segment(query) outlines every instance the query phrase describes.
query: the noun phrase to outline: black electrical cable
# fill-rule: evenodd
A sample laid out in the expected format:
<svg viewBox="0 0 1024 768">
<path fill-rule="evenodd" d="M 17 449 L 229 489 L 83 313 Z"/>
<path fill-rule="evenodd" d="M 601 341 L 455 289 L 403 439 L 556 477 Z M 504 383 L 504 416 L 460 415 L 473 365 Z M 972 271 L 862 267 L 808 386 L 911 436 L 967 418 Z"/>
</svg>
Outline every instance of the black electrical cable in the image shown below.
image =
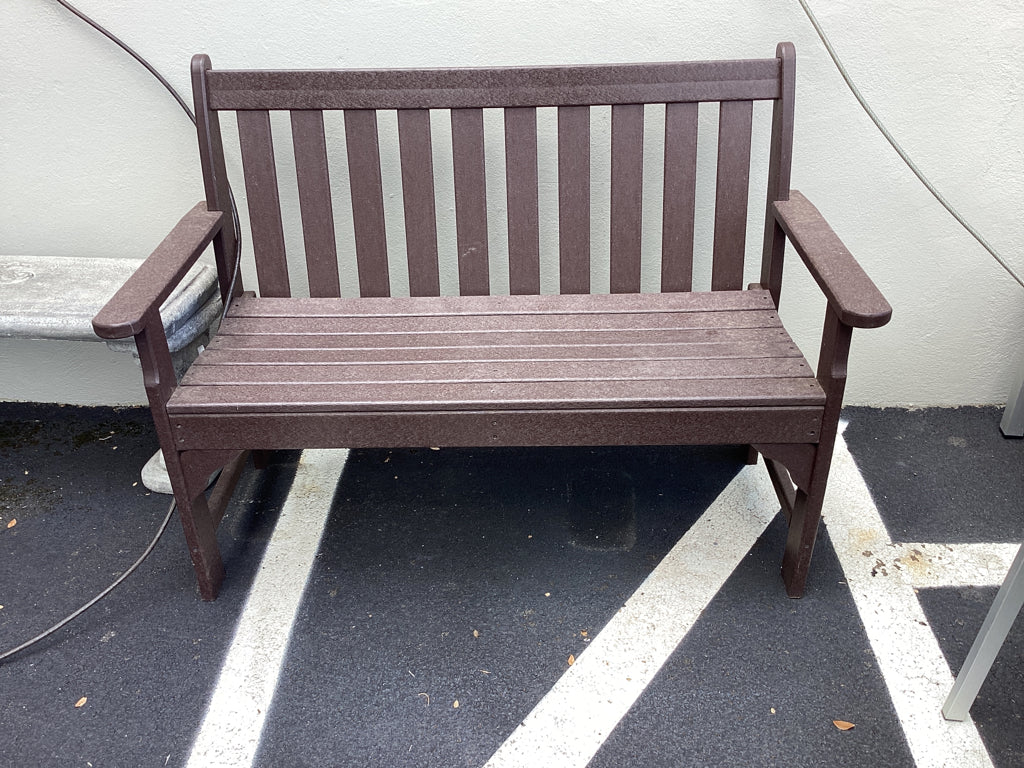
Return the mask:
<svg viewBox="0 0 1024 768">
<path fill-rule="evenodd" d="M 35 637 L 5 652 L 0 655 L 0 662 L 4 661 L 54 633 L 69 623 L 108 595 L 138 568 L 153 550 L 166 529 L 177 504 L 172 500 L 167 512 L 156 534 L 146 549 L 138 559 L 109 586 L 84 605 L 51 627 Z"/>
<path fill-rule="evenodd" d="M 195 117 L 192 111 L 183 98 L 171 85 L 151 64 L 115 35 L 73 6 L 65 0 L 55 0 L 63 7 L 116 44 L 131 56 L 157 79 L 174 98 L 189 116 L 191 121 L 195 124 Z"/>
<path fill-rule="evenodd" d="M 0 662 L 3 662 L 61 629 L 108 595 L 133 573 L 137 570 L 154 549 L 165 531 L 176 507 L 176 502 L 172 500 L 165 516 L 152 540 L 139 558 L 109 586 L 81 607 L 51 627 L 30 640 L 0 654 Z M 126 52 L 156 78 L 178 103 L 187 115 L 192 123 L 196 123 L 195 115 L 180 94 L 151 64 L 115 35 L 73 6 L 65 0 L 55 0 L 58 4 L 105 36 Z M 241 240 L 239 215 L 233 192 L 228 186 L 236 246 L 234 268 L 228 294 L 229 299 L 233 294 L 239 272 Z M 228 304 L 226 301 L 221 317 L 222 322 L 227 311 Z"/>
</svg>

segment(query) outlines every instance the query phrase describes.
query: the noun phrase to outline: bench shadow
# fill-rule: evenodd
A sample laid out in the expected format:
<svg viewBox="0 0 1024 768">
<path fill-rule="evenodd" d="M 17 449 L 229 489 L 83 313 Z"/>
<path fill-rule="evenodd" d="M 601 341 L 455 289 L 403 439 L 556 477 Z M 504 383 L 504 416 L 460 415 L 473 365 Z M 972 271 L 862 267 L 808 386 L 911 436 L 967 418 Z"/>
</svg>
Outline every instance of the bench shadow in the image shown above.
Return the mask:
<svg viewBox="0 0 1024 768">
<path fill-rule="evenodd" d="M 566 669 L 567 656 L 580 653 L 744 465 L 744 447 L 698 447 L 352 450 L 339 483 L 260 748 L 258 765 L 275 765 L 299 739 L 345 764 L 482 764 Z M 448 720 L 461 700 L 457 720 Z"/>
</svg>

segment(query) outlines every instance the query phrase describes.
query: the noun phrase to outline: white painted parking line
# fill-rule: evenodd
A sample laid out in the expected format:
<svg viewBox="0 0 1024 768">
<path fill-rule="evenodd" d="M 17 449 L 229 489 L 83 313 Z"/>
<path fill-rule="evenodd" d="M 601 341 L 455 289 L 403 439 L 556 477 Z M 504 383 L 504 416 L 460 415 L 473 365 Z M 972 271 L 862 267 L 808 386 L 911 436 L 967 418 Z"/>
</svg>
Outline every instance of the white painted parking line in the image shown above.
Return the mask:
<svg viewBox="0 0 1024 768">
<path fill-rule="evenodd" d="M 829 536 L 836 551 L 914 759 L 918 768 L 979 768 L 993 765 L 972 721 L 950 722 L 942 717 L 941 708 L 954 680 L 916 595 L 909 569 L 897 568 L 877 553 L 888 553 L 893 544 L 862 477 L 841 435 L 837 440 L 823 515 Z"/>
<path fill-rule="evenodd" d="M 507 768 L 511 766 L 586 766 L 695 623 L 708 604 L 757 541 L 778 510 L 776 496 L 763 467 L 751 466 L 743 469 L 642 584 L 544 698 L 489 760 L 485 768 Z"/>
<path fill-rule="evenodd" d="M 546 765 L 582 768 L 588 763 L 667 660 L 770 521 L 777 504 L 764 470 L 749 466 L 741 472 L 683 538 L 486 764 L 485 768 Z M 1000 583 L 1016 550 L 1014 545 L 893 544 L 842 436 L 837 440 L 824 518 L 917 768 L 989 768 L 992 763 L 972 721 L 948 722 L 941 716 L 941 706 L 954 680 L 916 596 L 917 586 L 983 585 Z"/>
<path fill-rule="evenodd" d="M 913 586 L 920 588 L 953 587 L 997 587 L 1001 585 L 1019 548 L 1019 543 L 902 543 L 891 545 L 877 555 L 883 567 L 894 567 L 905 571 Z"/>
<path fill-rule="evenodd" d="M 330 510 L 332 500 L 349 452 L 334 450 L 306 450 L 301 455 L 293 482 L 244 608 L 207 712 L 193 747 L 188 764 L 189 768 L 249 768 L 256 754 L 266 714 L 271 703 L 296 615 Z"/>
</svg>

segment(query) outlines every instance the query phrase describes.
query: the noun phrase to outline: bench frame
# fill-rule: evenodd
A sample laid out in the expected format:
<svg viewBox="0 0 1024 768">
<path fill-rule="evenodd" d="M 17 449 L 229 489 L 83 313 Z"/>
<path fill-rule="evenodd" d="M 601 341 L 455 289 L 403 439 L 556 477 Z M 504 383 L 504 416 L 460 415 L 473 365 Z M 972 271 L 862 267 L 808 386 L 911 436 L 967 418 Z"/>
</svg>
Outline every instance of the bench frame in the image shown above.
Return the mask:
<svg viewBox="0 0 1024 768">
<path fill-rule="evenodd" d="M 750 445 L 749 462 L 763 455 L 790 527 L 781 571 L 790 597 L 803 594 L 820 516 L 843 397 L 852 328 L 884 326 L 892 309 L 813 205 L 790 187 L 795 79 L 795 49 L 782 42 L 775 59 L 670 64 L 490 69 L 290 72 L 216 71 L 204 55 L 193 58 L 193 82 L 206 200 L 190 211 L 94 320 L 95 333 L 104 338 L 136 338 L 146 389 L 203 599 L 214 599 L 225 575 L 215 531 L 251 449 L 259 467 L 267 449 L 309 447 L 739 443 Z M 540 297 L 555 308 L 581 301 L 591 310 L 601 302 L 572 295 L 589 293 L 589 192 L 589 128 L 589 106 L 612 105 L 611 293 L 640 293 L 638 196 L 641 192 L 643 104 L 666 103 L 666 179 L 684 180 L 665 192 L 664 242 L 681 243 L 682 256 L 662 261 L 662 291 L 691 291 L 697 102 L 720 101 L 719 152 L 712 293 L 691 295 L 715 298 L 742 288 L 752 100 L 774 101 L 761 276 L 749 289 L 761 292 L 769 310 L 778 313 L 785 244 L 790 241 L 827 299 L 817 373 L 807 380 L 818 398 L 804 407 L 781 398 L 771 387 L 741 403 L 721 395 L 728 387 L 712 381 L 700 396 L 637 404 L 648 384 L 639 379 L 623 401 L 588 402 L 574 395 L 554 405 L 543 386 L 524 389 L 515 405 L 445 401 L 408 403 L 284 403 L 256 385 L 254 402 L 202 402 L 203 391 L 176 382 L 158 312 L 161 302 L 212 242 L 222 298 L 230 306 L 220 337 L 247 307 L 269 307 L 269 301 L 244 292 L 235 265 L 236 243 L 218 111 L 236 109 L 260 292 L 300 314 L 315 303 L 381 302 L 444 314 L 452 299 L 438 296 L 436 224 L 430 174 L 429 109 L 452 109 L 460 288 L 462 307 L 512 307 L 501 322 L 516 323 L 516 304 L 540 293 L 537 235 L 536 106 L 559 107 L 560 288 L 562 297 Z M 360 290 L 365 299 L 290 299 L 267 109 L 291 110 L 311 297 L 339 297 L 338 279 L 321 109 L 345 109 Z M 482 108 L 505 108 L 511 297 L 488 297 Z M 384 238 L 375 109 L 398 109 L 411 299 L 390 299 Z M 204 492 L 211 472 L 225 468 L 208 499 Z M 201 399 L 186 407 L 187 393 Z"/>
</svg>

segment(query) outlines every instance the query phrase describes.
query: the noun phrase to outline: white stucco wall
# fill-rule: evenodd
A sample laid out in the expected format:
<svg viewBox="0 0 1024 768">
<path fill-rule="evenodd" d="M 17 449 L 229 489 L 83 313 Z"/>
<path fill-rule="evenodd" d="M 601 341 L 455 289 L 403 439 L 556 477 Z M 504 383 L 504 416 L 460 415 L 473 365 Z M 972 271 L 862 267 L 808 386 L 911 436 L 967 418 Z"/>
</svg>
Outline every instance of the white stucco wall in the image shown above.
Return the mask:
<svg viewBox="0 0 1024 768">
<path fill-rule="evenodd" d="M 779 40 L 793 40 L 798 50 L 798 76 L 793 184 L 817 204 L 891 301 L 895 318 L 887 328 L 855 334 L 847 402 L 863 404 L 955 404 L 1004 402 L 1016 371 L 1024 362 L 1024 293 L 940 207 L 900 162 L 846 89 L 795 0 L 739 0 L 624 3 L 619 0 L 489 3 L 460 0 L 394 0 L 390 2 L 218 2 L 130 3 L 123 0 L 79 0 L 79 6 L 148 58 L 187 97 L 189 55 L 203 50 L 218 67 L 354 67 L 543 64 L 772 56 Z M 0 48 L 0 253 L 76 254 L 143 257 L 202 194 L 193 130 L 175 103 L 138 64 L 50 0 L 4 0 L 0 7 L 5 43 Z M 1024 5 L 1017 0 L 982 0 L 957 9 L 936 0 L 815 0 L 817 14 L 866 96 L 925 172 L 1006 257 L 1024 273 L 1024 97 Z M 95 345 L 0 340 L 0 399 L 100 403 L 145 402 L 138 372 L 127 358 Z M 824 302 L 797 262 L 789 260 L 782 315 L 812 358 Z M 760 223 L 751 228 L 756 252 Z"/>
</svg>

